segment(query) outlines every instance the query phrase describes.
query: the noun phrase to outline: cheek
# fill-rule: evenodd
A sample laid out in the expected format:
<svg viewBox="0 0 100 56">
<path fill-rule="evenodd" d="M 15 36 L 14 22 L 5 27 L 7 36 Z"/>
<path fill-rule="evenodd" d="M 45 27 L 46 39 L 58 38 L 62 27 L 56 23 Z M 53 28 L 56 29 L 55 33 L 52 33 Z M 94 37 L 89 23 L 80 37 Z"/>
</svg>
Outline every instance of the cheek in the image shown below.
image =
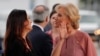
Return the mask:
<svg viewBox="0 0 100 56">
<path fill-rule="evenodd" d="M 72 23 L 68 20 L 66 20 L 67 24 L 68 24 Z"/>
<path fill-rule="evenodd" d="M 32 29 L 32 23 L 29 22 L 26 27 L 29 31 L 30 30 Z"/>
<path fill-rule="evenodd" d="M 53 19 L 51 19 L 51 23 L 54 24 L 55 22 L 55 20 Z"/>
<path fill-rule="evenodd" d="M 52 21 L 54 20 L 50 19 L 50 23 L 54 22 Z"/>
<path fill-rule="evenodd" d="M 51 26 L 53 23 L 51 19 L 50 22 Z"/>
<path fill-rule="evenodd" d="M 32 29 L 33 23 L 32 21 L 29 25 L 29 28 Z"/>
</svg>

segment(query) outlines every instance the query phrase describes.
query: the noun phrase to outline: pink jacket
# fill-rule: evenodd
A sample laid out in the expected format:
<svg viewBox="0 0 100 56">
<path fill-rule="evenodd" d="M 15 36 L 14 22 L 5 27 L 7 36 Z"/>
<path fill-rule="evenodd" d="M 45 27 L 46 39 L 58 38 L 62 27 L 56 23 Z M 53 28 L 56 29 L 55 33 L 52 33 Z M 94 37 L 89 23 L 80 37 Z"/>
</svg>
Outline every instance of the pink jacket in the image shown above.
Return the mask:
<svg viewBox="0 0 100 56">
<path fill-rule="evenodd" d="M 91 37 L 86 33 L 79 31 L 76 32 L 76 33 L 70 36 L 66 39 L 65 40 L 63 45 L 62 48 L 61 52 L 61 56 L 97 56 L 95 47 L 94 47 Z M 52 33 L 51 31 L 48 31 L 48 34 L 52 36 Z M 55 41 L 52 42 L 55 43 L 55 42 L 58 43 L 57 42 L 59 38 Z M 57 44 L 54 44 L 54 46 L 55 45 Z M 52 38 L 53 38 L 54 37 L 52 37 Z"/>
</svg>

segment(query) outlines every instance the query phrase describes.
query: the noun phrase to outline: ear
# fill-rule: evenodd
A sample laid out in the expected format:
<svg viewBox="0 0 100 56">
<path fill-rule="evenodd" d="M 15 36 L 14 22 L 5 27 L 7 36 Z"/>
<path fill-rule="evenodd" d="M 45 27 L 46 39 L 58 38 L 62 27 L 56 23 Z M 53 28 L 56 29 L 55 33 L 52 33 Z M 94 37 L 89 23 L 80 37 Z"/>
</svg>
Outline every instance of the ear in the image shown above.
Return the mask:
<svg viewBox="0 0 100 56">
<path fill-rule="evenodd" d="M 49 20 L 48 16 L 47 16 L 45 21 L 48 22 L 49 22 Z"/>
</svg>

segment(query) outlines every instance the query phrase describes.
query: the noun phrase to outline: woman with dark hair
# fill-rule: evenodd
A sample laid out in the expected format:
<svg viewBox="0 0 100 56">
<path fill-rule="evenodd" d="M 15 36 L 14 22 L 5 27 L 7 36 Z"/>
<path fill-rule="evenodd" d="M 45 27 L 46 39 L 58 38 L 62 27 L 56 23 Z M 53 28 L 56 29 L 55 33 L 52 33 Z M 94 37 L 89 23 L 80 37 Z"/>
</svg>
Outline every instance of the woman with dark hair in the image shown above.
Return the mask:
<svg viewBox="0 0 100 56">
<path fill-rule="evenodd" d="M 67 32 L 66 31 L 66 29 L 64 29 L 61 25 L 59 29 L 58 23 L 60 26 L 61 21 L 60 23 L 60 21 L 58 22 L 58 18 L 61 19 L 58 17 L 61 17 L 61 14 L 55 11 L 52 11 L 50 14 L 50 22 L 52 27 L 53 28 L 45 33 L 49 34 L 51 36 L 53 41 L 52 40 L 53 44 L 53 48 L 51 56 L 59 56 L 60 54 L 60 53 L 64 40 L 65 36 L 64 38 L 63 33 Z M 64 24 L 63 23 L 63 25 L 64 25 Z"/>
<path fill-rule="evenodd" d="M 4 42 L 4 56 L 32 56 L 32 50 L 31 45 L 29 41 L 27 35 L 29 31 L 30 33 L 30 31 L 32 28 L 31 23 L 32 23 L 27 15 L 25 10 L 13 9 L 15 10 L 12 10 L 8 17 L 7 21 L 6 30 Z"/>
<path fill-rule="evenodd" d="M 59 38 L 58 37 L 59 33 L 59 29 L 57 23 L 56 25 L 56 20 L 58 17 L 58 13 L 56 11 L 52 11 L 50 15 L 50 22 L 52 29 L 48 31 L 47 30 L 47 34 L 48 34 L 52 37 L 53 43 L 53 48 L 57 42 L 56 39 L 58 40 Z M 52 35 L 51 36 L 51 34 L 52 34 Z"/>
</svg>

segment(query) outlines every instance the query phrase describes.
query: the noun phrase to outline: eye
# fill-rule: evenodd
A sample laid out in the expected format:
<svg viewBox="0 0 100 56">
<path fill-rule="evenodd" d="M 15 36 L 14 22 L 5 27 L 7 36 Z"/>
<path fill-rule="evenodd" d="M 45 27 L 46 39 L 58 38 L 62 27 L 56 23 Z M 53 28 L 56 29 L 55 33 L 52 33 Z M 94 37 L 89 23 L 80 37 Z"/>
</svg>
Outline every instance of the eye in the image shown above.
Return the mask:
<svg viewBox="0 0 100 56">
<path fill-rule="evenodd" d="M 60 17 L 62 17 L 62 15 L 60 14 L 57 15 Z"/>
<path fill-rule="evenodd" d="M 55 17 L 52 17 L 52 19 L 55 19 Z"/>
</svg>

